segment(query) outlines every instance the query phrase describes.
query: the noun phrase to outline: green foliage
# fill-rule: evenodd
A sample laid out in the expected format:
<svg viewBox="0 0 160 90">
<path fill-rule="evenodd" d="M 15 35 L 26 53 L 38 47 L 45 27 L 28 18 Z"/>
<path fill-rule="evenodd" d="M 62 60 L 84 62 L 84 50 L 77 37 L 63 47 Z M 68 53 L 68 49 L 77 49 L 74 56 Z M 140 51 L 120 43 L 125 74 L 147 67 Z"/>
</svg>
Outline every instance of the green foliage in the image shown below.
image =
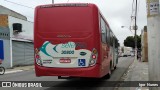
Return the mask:
<svg viewBox="0 0 160 90">
<path fill-rule="evenodd" d="M 135 48 L 135 38 L 132 36 L 128 36 L 124 41 L 124 46 L 129 47 Z M 137 48 L 141 48 L 141 36 L 137 36 L 139 35 L 135 36 L 137 37 Z"/>
</svg>

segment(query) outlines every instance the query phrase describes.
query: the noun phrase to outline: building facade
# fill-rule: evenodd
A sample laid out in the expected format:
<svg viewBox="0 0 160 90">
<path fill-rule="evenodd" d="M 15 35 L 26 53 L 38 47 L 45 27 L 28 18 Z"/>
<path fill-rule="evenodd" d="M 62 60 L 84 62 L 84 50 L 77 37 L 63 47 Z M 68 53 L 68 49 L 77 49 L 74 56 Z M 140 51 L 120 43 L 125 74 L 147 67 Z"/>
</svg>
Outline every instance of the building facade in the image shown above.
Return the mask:
<svg viewBox="0 0 160 90">
<path fill-rule="evenodd" d="M 11 68 L 15 66 L 28 65 L 30 65 L 34 63 L 34 57 L 33 40 L 33 23 L 28 21 L 26 17 L 13 11 L 1 6 L 0 7 L 0 59 L 3 60 L 2 66 L 4 66 L 6 68 Z"/>
</svg>

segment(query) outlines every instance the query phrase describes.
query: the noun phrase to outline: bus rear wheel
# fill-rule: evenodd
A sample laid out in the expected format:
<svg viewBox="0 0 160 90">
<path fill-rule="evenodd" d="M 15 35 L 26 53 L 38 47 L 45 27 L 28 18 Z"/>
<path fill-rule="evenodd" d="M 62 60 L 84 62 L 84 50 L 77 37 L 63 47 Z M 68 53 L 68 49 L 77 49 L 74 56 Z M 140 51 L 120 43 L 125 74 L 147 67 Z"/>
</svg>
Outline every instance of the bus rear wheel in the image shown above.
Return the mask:
<svg viewBox="0 0 160 90">
<path fill-rule="evenodd" d="M 114 70 L 117 69 L 117 65 L 116 67 L 115 65 Z"/>
<path fill-rule="evenodd" d="M 106 79 L 110 79 L 111 75 L 111 71 L 109 71 L 109 72 L 105 77 Z"/>
</svg>

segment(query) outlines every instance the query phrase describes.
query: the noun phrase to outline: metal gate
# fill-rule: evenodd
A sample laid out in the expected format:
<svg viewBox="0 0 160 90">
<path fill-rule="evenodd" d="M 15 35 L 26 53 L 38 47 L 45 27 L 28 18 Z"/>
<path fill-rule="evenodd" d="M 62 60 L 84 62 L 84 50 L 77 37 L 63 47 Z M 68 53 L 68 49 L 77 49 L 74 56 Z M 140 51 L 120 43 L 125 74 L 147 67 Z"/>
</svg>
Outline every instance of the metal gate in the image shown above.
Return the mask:
<svg viewBox="0 0 160 90">
<path fill-rule="evenodd" d="M 34 49 L 33 44 L 32 42 L 15 41 L 12 41 L 12 45 L 13 55 L 13 66 L 19 66 L 26 65 L 30 65 L 34 64 L 34 51 L 33 47 Z"/>
</svg>

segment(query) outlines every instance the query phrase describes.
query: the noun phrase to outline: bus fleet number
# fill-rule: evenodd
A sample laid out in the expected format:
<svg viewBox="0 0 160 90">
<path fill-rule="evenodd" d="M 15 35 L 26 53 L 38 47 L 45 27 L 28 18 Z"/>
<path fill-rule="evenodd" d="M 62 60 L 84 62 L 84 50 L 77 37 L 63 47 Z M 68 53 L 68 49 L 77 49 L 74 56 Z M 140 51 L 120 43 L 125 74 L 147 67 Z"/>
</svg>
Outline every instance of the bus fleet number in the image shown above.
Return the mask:
<svg viewBox="0 0 160 90">
<path fill-rule="evenodd" d="M 74 54 L 74 51 L 72 50 L 68 50 L 70 51 L 66 50 L 63 50 L 61 54 Z"/>
</svg>

